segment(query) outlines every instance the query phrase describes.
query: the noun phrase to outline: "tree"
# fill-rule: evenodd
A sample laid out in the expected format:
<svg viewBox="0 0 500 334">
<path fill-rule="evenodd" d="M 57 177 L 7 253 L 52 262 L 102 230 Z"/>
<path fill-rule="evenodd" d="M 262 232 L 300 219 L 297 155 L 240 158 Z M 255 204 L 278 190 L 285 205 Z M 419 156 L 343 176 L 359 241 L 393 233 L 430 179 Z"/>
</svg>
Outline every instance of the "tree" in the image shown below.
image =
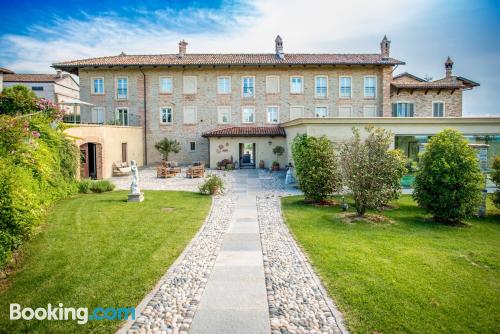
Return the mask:
<svg viewBox="0 0 500 334">
<path fill-rule="evenodd" d="M 406 167 L 407 161 L 403 154 L 400 150 L 390 150 L 392 140 L 392 136 L 391 132 L 384 129 L 371 127 L 365 127 L 368 135 L 365 141 L 361 140 L 360 133 L 358 129 L 353 128 L 353 138 L 342 144 L 340 151 L 340 163 L 344 184 L 351 190 L 354 200 L 355 206 L 358 216 L 363 216 L 367 209 L 375 209 L 380 210 L 384 208 L 390 201 L 398 198 L 401 192 L 400 180 L 407 171 Z"/>
<path fill-rule="evenodd" d="M 476 213 L 481 203 L 482 197 L 481 186 L 483 179 L 474 149 L 470 147 L 461 133 L 456 130 L 445 129 L 430 139 L 423 154 L 420 158 L 419 167 L 415 179 L 413 196 L 420 206 L 433 215 L 436 221 L 447 223 L 458 223 L 464 219 Z"/>
<path fill-rule="evenodd" d="M 37 98 L 34 92 L 30 90 L 30 89 L 23 85 L 15 85 L 13 86 L 4 88 L 0 97 L 0 114 L 10 115 L 23 114 L 28 114 L 33 113 L 39 111 L 37 104 Z"/>
<path fill-rule="evenodd" d="M 493 163 L 493 171 L 491 174 L 491 179 L 496 185 L 497 189 L 493 197 L 493 202 L 497 208 L 500 208 L 500 157 L 496 157 Z"/>
<path fill-rule="evenodd" d="M 168 157 L 170 153 L 179 153 L 180 149 L 181 149 L 180 144 L 177 140 L 169 140 L 168 138 L 164 138 L 155 144 L 155 148 L 159 151 L 163 158 L 163 160 L 168 161 Z"/>
<path fill-rule="evenodd" d="M 273 149 L 273 153 L 276 155 L 276 159 L 275 163 L 272 164 L 274 165 L 278 165 L 279 167 L 279 157 L 284 154 L 285 149 L 284 148 L 283 146 L 278 145 Z"/>
<path fill-rule="evenodd" d="M 341 186 L 341 178 L 338 169 L 338 164 L 337 159 L 332 142 L 324 136 L 318 138 L 302 134 L 296 136 L 292 143 L 292 154 L 295 166 L 296 175 L 300 189 L 304 192 L 306 200 L 317 202 L 324 200 L 328 196 L 340 190 Z"/>
</svg>

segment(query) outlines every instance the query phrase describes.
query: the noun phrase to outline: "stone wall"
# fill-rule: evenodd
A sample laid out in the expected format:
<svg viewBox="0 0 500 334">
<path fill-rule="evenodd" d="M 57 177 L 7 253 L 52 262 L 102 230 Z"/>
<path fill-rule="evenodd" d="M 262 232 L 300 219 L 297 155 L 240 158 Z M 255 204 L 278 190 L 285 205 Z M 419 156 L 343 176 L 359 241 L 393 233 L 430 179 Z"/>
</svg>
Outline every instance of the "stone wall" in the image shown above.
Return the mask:
<svg viewBox="0 0 500 334">
<path fill-rule="evenodd" d="M 394 92 L 390 98 L 390 104 L 400 102 L 408 102 L 416 104 L 415 105 L 414 117 L 433 117 L 432 104 L 434 102 L 444 102 L 444 117 L 462 117 L 462 91 L 458 90 L 453 92 L 450 90 L 443 90 L 439 92 L 438 90 L 430 90 L 426 92 L 425 90 L 416 90 L 412 92 L 409 90 L 402 90 L 398 93 Z M 383 116 L 392 117 L 392 109 L 389 107 L 388 113 Z"/>
</svg>

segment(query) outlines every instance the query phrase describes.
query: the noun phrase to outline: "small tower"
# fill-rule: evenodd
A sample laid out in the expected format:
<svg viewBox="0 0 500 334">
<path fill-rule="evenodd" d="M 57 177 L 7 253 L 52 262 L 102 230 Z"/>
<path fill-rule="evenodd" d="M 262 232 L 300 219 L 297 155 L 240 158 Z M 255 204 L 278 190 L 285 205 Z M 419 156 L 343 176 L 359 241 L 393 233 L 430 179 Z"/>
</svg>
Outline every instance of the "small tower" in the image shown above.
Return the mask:
<svg viewBox="0 0 500 334">
<path fill-rule="evenodd" d="M 383 39 L 380 44 L 382 58 L 389 58 L 390 52 L 390 43 L 392 43 L 388 40 L 386 35 L 384 35 Z"/>
<path fill-rule="evenodd" d="M 186 53 L 188 43 L 184 40 L 181 40 L 179 43 L 179 51 L 178 55 L 179 57 L 183 57 Z"/>
<path fill-rule="evenodd" d="M 452 71 L 454 62 L 452 60 L 449 56 L 448 57 L 445 63 L 446 78 L 451 78 L 452 76 Z"/>
<path fill-rule="evenodd" d="M 285 58 L 284 57 L 283 47 L 283 43 L 282 39 L 278 34 L 275 40 L 275 51 L 277 56 L 281 59 Z"/>
</svg>

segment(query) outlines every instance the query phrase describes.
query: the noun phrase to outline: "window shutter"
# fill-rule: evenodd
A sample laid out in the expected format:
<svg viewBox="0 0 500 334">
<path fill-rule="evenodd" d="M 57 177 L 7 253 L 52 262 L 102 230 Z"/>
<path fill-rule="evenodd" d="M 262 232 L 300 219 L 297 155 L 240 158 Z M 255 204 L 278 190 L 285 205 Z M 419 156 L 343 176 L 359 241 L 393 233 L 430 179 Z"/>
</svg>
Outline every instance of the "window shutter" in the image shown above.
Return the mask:
<svg viewBox="0 0 500 334">
<path fill-rule="evenodd" d="M 414 105 L 415 104 L 411 103 L 409 105 L 409 111 L 410 109 L 409 115 L 410 117 L 414 117 Z"/>
<path fill-rule="evenodd" d="M 392 105 L 392 115 L 393 117 L 397 117 L 397 105 L 398 104 L 394 103 Z"/>
<path fill-rule="evenodd" d="M 196 122 L 196 107 L 190 106 L 186 106 L 188 107 L 184 107 L 184 124 L 195 124 Z"/>
</svg>

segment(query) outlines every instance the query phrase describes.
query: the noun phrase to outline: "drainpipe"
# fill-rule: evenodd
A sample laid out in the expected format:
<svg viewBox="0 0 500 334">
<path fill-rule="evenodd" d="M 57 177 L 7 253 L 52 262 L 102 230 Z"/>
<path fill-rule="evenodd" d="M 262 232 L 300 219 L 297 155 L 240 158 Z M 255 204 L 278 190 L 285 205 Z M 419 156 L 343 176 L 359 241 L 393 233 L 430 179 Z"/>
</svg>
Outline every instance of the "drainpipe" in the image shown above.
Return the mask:
<svg viewBox="0 0 500 334">
<path fill-rule="evenodd" d="M 146 86 L 146 76 L 141 66 L 139 68 L 143 76 L 143 91 L 144 95 L 143 98 L 144 118 L 144 166 L 148 165 L 147 164 L 147 115 Z"/>
</svg>

